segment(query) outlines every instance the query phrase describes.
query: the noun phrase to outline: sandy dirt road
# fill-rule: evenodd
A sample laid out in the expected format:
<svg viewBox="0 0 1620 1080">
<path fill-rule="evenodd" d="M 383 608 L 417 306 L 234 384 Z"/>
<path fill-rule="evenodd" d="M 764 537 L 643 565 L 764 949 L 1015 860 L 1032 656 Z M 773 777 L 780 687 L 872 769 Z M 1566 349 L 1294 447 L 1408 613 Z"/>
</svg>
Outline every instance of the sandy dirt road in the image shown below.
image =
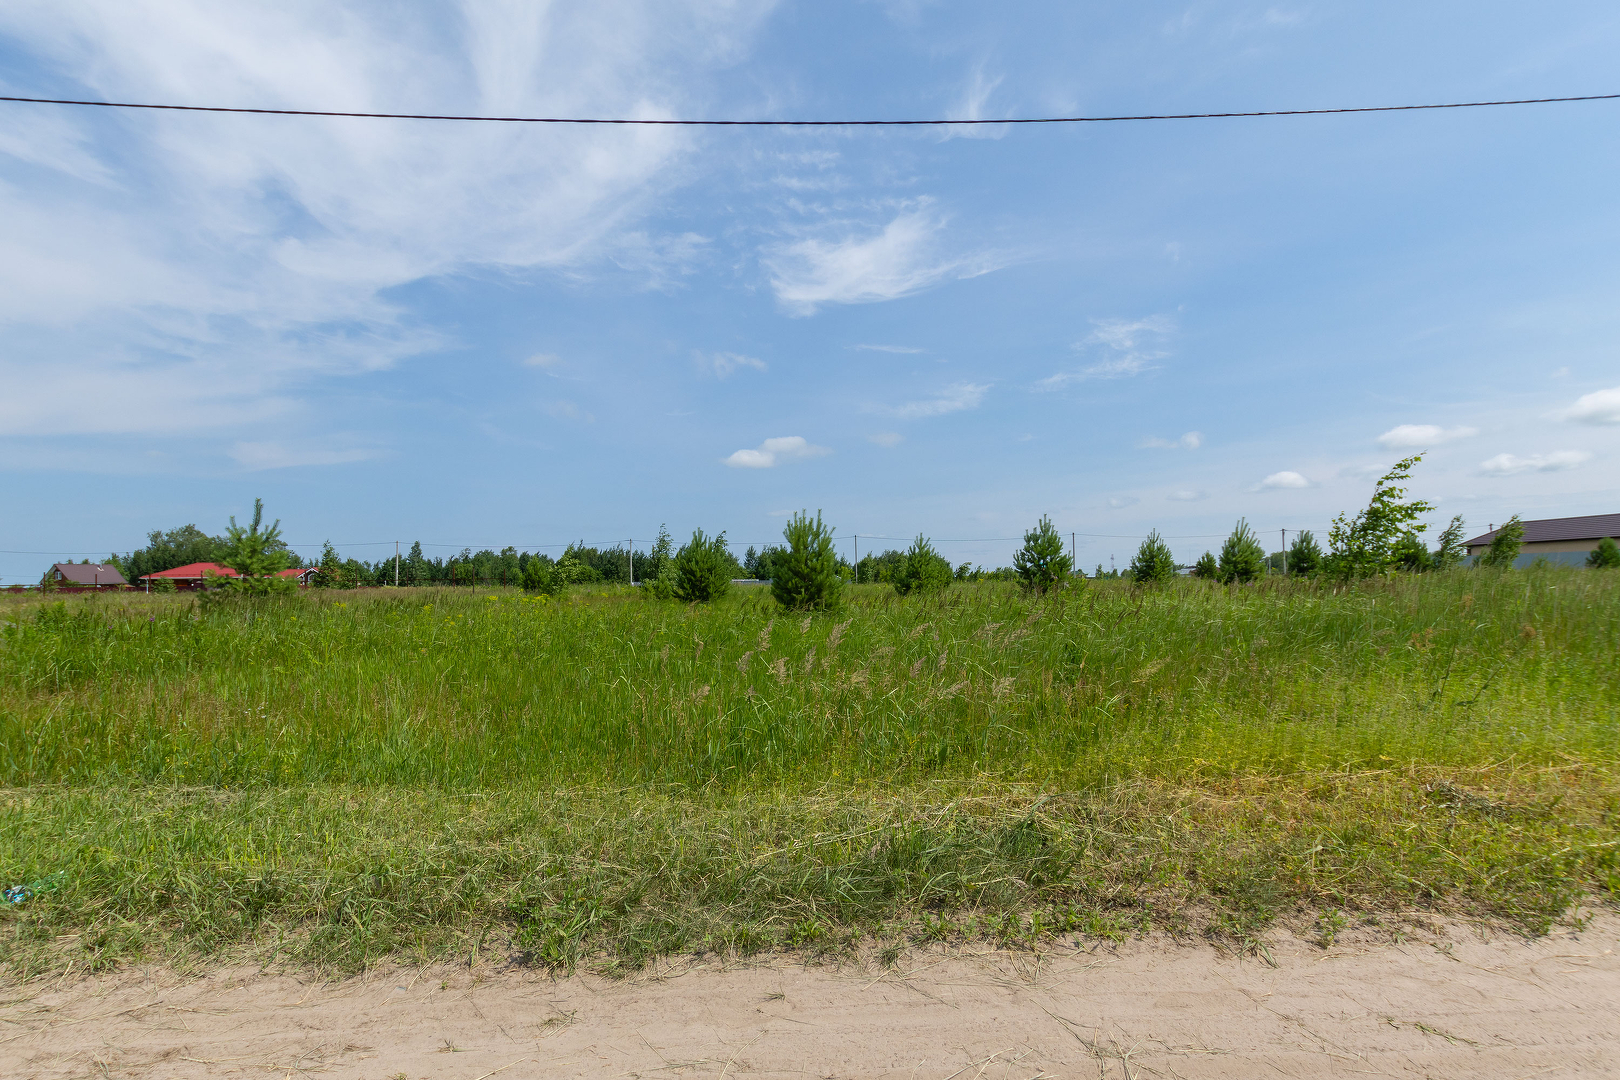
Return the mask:
<svg viewBox="0 0 1620 1080">
<path fill-rule="evenodd" d="M 1400 943 L 1320 945 L 1282 935 L 1269 944 L 1274 963 L 1161 940 L 1052 949 L 1043 954 L 912 952 L 891 969 L 859 964 L 807 967 L 784 958 L 754 965 L 687 960 L 620 982 L 588 975 L 555 981 L 530 970 L 458 967 L 391 970 L 337 982 L 234 968 L 190 977 L 153 969 L 75 980 L 13 982 L 0 988 L 0 1076 L 8 1078 L 396 1077 L 454 1080 L 541 1077 L 892 1077 L 919 1080 L 1030 1080 L 1035 1077 L 1172 1078 L 1233 1077 L 1620 1077 L 1620 920 L 1606 914 L 1576 934 L 1566 930 L 1533 942 L 1456 923 Z"/>
</svg>

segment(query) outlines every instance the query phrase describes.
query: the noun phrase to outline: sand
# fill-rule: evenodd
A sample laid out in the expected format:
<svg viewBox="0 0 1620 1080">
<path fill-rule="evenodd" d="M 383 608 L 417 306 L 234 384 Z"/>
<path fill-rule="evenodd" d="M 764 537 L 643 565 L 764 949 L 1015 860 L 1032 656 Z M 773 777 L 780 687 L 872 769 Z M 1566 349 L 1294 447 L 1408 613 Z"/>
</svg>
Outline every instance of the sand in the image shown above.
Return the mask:
<svg viewBox="0 0 1620 1080">
<path fill-rule="evenodd" d="M 900 1077 L 918 1080 L 1030 1080 L 1037 1077 L 1527 1077 L 1620 1076 L 1620 918 L 1603 914 L 1581 929 L 1529 940 L 1465 923 L 1436 924 L 1408 941 L 1341 941 L 1329 947 L 1281 932 L 1268 940 L 1271 961 L 1163 939 L 1108 944 L 1064 942 L 1041 953 L 913 950 L 890 969 L 868 961 L 808 966 L 788 956 L 753 962 L 683 959 L 619 982 L 590 974 L 555 980 L 531 970 L 491 965 L 395 968 L 340 981 L 238 968 L 187 975 L 160 969 L 0 984 L 0 1077 L 346 1077 L 464 1080 L 536 1077 Z"/>
</svg>

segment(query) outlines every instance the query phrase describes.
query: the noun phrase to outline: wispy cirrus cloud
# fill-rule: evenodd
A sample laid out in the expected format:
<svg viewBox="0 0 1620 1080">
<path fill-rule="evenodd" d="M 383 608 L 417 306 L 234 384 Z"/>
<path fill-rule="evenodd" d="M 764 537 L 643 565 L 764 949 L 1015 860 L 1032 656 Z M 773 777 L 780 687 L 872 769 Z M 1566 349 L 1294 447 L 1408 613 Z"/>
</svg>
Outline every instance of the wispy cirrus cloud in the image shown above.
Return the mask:
<svg viewBox="0 0 1620 1080">
<path fill-rule="evenodd" d="M 833 452 L 829 448 L 813 445 L 800 436 L 766 438 L 756 449 L 739 449 L 723 460 L 724 464 L 736 468 L 771 468 L 783 463 L 808 459 L 827 455 Z"/>
<path fill-rule="evenodd" d="M 1157 368 L 1156 362 L 1170 355 L 1163 345 L 1176 328 L 1173 317 L 1161 314 L 1134 320 L 1116 319 L 1093 319 L 1093 332 L 1071 347 L 1075 351 L 1101 357 L 1085 367 L 1057 373 L 1037 382 L 1036 389 L 1044 391 L 1058 390 L 1072 383 L 1096 379 L 1115 379 L 1133 376 Z"/>
<path fill-rule="evenodd" d="M 1480 433 L 1475 427 L 1461 426 L 1446 428 L 1436 425 L 1416 424 L 1404 424 L 1395 427 L 1378 436 L 1377 441 L 1381 446 L 1390 449 L 1430 447 L 1475 436 Z"/>
<path fill-rule="evenodd" d="M 249 471 L 257 471 L 304 466 L 326 466 L 352 463 L 375 459 L 382 456 L 382 452 L 374 448 L 352 447 L 345 448 L 316 444 L 290 444 L 280 441 L 235 442 L 228 455 Z"/>
<path fill-rule="evenodd" d="M 1522 457 L 1509 453 L 1501 453 L 1481 463 L 1480 471 L 1486 475 L 1499 476 L 1509 476 L 1529 472 L 1552 472 L 1575 468 L 1592 459 L 1593 454 L 1587 451 L 1567 450 L 1541 454 L 1534 454 Z"/>
<path fill-rule="evenodd" d="M 977 408 L 991 388 L 990 384 L 959 383 L 948 387 L 935 397 L 905 403 L 895 406 L 880 407 L 878 411 L 906 420 L 934 417 Z"/>
<path fill-rule="evenodd" d="M 858 344 L 849 347 L 856 350 L 901 354 L 920 354 L 926 351 L 921 348 L 895 345 L 873 344 Z"/>
<path fill-rule="evenodd" d="M 925 205 L 901 212 L 876 231 L 846 227 L 843 235 L 832 238 L 815 236 L 780 245 L 765 254 L 764 263 L 779 302 L 791 315 L 808 316 L 828 304 L 861 304 L 899 299 L 947 281 L 979 276 L 999 268 L 1002 262 L 985 252 L 964 255 L 947 252 L 943 240 L 945 220 L 927 209 Z"/>
<path fill-rule="evenodd" d="M 1168 440 L 1156 437 L 1147 438 L 1138 445 L 1143 448 L 1184 449 L 1198 449 L 1203 445 L 1204 437 L 1200 431 L 1188 431 L 1178 438 L 1173 440 Z"/>
<path fill-rule="evenodd" d="M 717 353 L 694 352 L 694 356 L 701 370 L 714 374 L 717 378 L 724 379 L 742 368 L 747 368 L 764 372 L 769 368 L 763 360 L 740 354 L 723 352 Z"/>
</svg>

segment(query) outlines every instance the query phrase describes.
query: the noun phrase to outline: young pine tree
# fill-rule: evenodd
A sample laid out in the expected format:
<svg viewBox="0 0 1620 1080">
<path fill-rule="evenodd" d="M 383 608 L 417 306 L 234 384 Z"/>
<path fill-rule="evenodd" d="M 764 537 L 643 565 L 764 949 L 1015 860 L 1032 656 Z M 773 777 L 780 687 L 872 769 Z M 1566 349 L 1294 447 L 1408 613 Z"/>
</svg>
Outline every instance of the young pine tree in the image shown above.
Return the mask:
<svg viewBox="0 0 1620 1080">
<path fill-rule="evenodd" d="M 771 592 L 780 604 L 794 610 L 824 609 L 835 605 L 843 581 L 833 543 L 833 529 L 824 525 L 819 512 L 813 521 L 806 512 L 797 513 L 784 528 L 787 549 L 776 548 L 770 561 Z"/>
<path fill-rule="evenodd" d="M 710 602 L 724 596 L 729 586 L 733 561 L 725 544 L 723 531 L 712 538 L 706 537 L 701 529 L 696 529 L 689 543 L 682 546 L 673 559 L 673 574 L 672 591 L 675 598 L 688 603 Z"/>
<path fill-rule="evenodd" d="M 1310 529 L 1299 532 L 1287 551 L 1287 571 L 1290 575 L 1302 577 L 1314 576 L 1321 568 L 1323 560 L 1323 553 Z"/>
<path fill-rule="evenodd" d="M 1134 582 L 1146 585 L 1162 584 L 1173 579 L 1176 574 L 1176 566 L 1171 550 L 1154 529 L 1141 544 L 1130 566 L 1131 577 Z"/>
<path fill-rule="evenodd" d="M 291 580 L 274 576 L 287 567 L 287 558 L 280 540 L 279 519 L 266 529 L 261 529 L 263 508 L 262 499 L 255 499 L 253 518 L 248 529 L 238 526 L 233 515 L 230 519 L 225 540 L 218 560 L 220 564 L 236 571 L 240 575 L 229 583 L 231 590 L 241 595 L 262 596 L 291 591 L 296 587 Z"/>
<path fill-rule="evenodd" d="M 914 592 L 927 593 L 942 590 L 952 584 L 952 569 L 949 563 L 934 550 L 927 539 L 919 535 L 906 553 L 893 578 L 893 584 L 897 594 L 906 595 Z"/>
<path fill-rule="evenodd" d="M 1232 533 L 1223 544 L 1218 563 L 1218 578 L 1224 583 L 1246 583 L 1254 580 L 1264 572 L 1265 552 L 1244 518 L 1239 520 Z"/>
<path fill-rule="evenodd" d="M 1071 557 L 1065 553 L 1063 540 L 1044 514 L 1036 527 L 1024 533 L 1024 546 L 1014 557 L 1014 568 L 1024 591 L 1043 594 L 1068 580 L 1073 570 Z"/>
<path fill-rule="evenodd" d="M 1585 565 L 1592 569 L 1613 569 L 1620 568 L 1620 545 L 1612 538 L 1603 538 L 1588 556 Z"/>
<path fill-rule="evenodd" d="M 1488 549 L 1479 559 L 1479 566 L 1507 569 L 1512 567 L 1519 554 L 1524 531 L 1519 515 L 1515 514 L 1496 531 Z"/>
</svg>

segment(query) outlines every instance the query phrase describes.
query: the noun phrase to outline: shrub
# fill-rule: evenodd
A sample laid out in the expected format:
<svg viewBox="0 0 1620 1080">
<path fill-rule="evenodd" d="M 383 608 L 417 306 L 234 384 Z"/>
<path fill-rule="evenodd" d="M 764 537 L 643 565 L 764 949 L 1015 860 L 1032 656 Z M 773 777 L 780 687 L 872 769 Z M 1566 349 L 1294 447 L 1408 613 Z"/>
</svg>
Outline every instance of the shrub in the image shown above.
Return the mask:
<svg viewBox="0 0 1620 1080">
<path fill-rule="evenodd" d="M 162 594 L 174 594 L 177 590 L 177 586 L 173 578 L 156 578 L 151 581 L 150 588 L 152 592 Z"/>
<path fill-rule="evenodd" d="M 524 591 L 533 594 L 556 595 L 562 592 L 566 584 L 566 580 L 555 563 L 548 558 L 544 559 L 537 557 L 528 560 L 521 569 L 521 585 Z"/>
<path fill-rule="evenodd" d="M 694 530 L 693 538 L 677 552 L 673 560 L 671 590 L 674 597 L 689 603 L 710 602 L 723 596 L 728 591 L 733 563 L 725 544 L 723 531 L 712 538 L 705 537 L 702 529 Z"/>
<path fill-rule="evenodd" d="M 1264 571 L 1265 553 L 1245 519 L 1239 519 L 1232 533 L 1223 544 L 1218 563 L 1218 578 L 1224 583 L 1246 583 L 1254 580 Z"/>
<path fill-rule="evenodd" d="M 1047 517 L 1043 515 L 1036 528 L 1025 533 L 1023 548 L 1015 555 L 1014 566 L 1022 587 L 1027 591 L 1043 594 L 1068 579 L 1072 572 L 1072 560 L 1064 551 L 1063 542 Z"/>
<path fill-rule="evenodd" d="M 1484 567 L 1511 568 L 1519 554 L 1524 530 L 1519 515 L 1515 514 L 1495 533 L 1488 549 L 1479 559 L 1479 565 Z"/>
<path fill-rule="evenodd" d="M 1147 585 L 1160 584 L 1172 580 L 1176 574 L 1176 564 L 1168 546 L 1154 529 L 1141 544 L 1130 566 L 1130 573 L 1133 581 Z"/>
<path fill-rule="evenodd" d="M 1426 546 L 1415 531 L 1409 530 L 1402 533 L 1391 549 L 1391 559 L 1393 567 L 1408 572 L 1425 572 L 1434 568 L 1433 560 Z"/>
<path fill-rule="evenodd" d="M 1286 569 L 1289 574 L 1305 577 L 1313 576 L 1321 569 L 1323 561 L 1323 553 L 1310 529 L 1299 532 L 1287 551 Z"/>
<path fill-rule="evenodd" d="M 1620 545 L 1612 538 L 1603 538 L 1588 556 L 1585 564 L 1588 568 L 1597 569 L 1609 569 L 1620 568 Z"/>
<path fill-rule="evenodd" d="M 1196 561 L 1191 572 L 1193 577 L 1208 580 L 1216 580 L 1219 576 L 1219 567 L 1213 554 L 1207 551 Z M 1099 565 L 1099 577 L 1101 569 Z"/>
<path fill-rule="evenodd" d="M 824 609 L 835 603 L 843 581 L 833 543 L 833 530 L 824 525 L 819 512 L 813 521 L 804 511 L 794 515 L 783 530 L 787 549 L 767 547 L 772 594 L 782 606 L 797 610 Z"/>
<path fill-rule="evenodd" d="M 897 594 L 905 595 L 913 592 L 924 593 L 942 590 L 952 583 L 953 571 L 949 563 L 933 549 L 927 539 L 919 535 L 905 555 L 892 581 Z"/>
</svg>

